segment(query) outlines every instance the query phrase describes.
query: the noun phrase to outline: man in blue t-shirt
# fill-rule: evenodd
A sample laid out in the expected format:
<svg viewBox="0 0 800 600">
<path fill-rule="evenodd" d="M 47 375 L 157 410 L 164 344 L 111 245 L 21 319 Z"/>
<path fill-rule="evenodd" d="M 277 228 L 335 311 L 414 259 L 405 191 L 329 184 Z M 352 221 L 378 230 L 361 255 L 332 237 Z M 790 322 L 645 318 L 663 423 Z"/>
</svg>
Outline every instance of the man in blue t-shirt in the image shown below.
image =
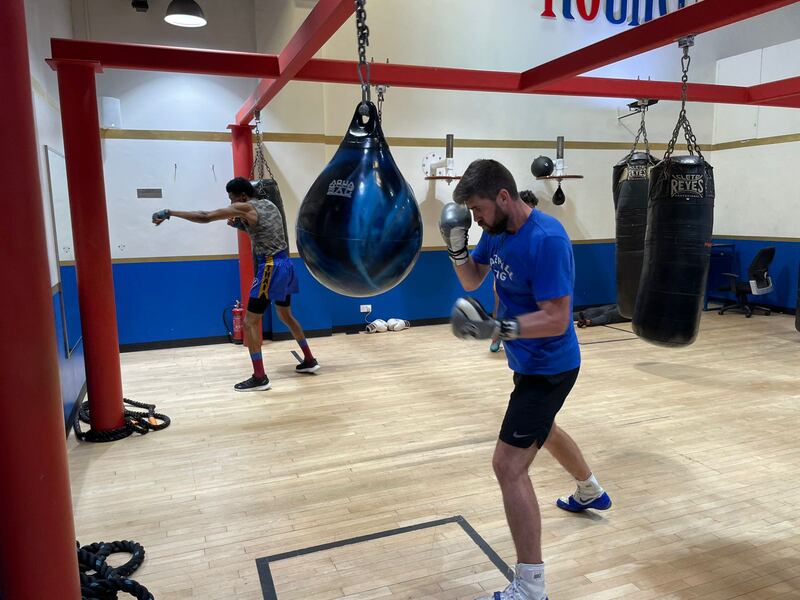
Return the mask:
<svg viewBox="0 0 800 600">
<path fill-rule="evenodd" d="M 502 492 L 506 514 L 517 554 L 516 576 L 506 590 L 489 597 L 495 600 L 546 600 L 541 544 L 541 517 L 528 470 L 539 449 L 545 447 L 577 481 L 577 492 L 556 502 L 561 509 L 576 512 L 592 509 L 606 510 L 612 505 L 609 497 L 597 481 L 574 440 L 555 424 L 555 417 L 577 379 L 581 358 L 572 318 L 572 301 L 575 271 L 571 242 L 560 222 L 521 201 L 512 174 L 495 160 L 476 160 L 469 166 L 452 194 L 455 204 L 446 205 L 439 225 L 461 284 L 468 291 L 477 289 L 491 269 L 500 303 L 496 320 L 472 298 L 461 298 L 454 305 L 452 322 L 454 334 L 461 338 L 488 339 L 496 336 L 503 341 L 515 386 L 511 395 L 492 461 Z M 470 224 L 469 210 L 484 232 L 471 256 L 467 248 L 467 234 Z"/>
</svg>

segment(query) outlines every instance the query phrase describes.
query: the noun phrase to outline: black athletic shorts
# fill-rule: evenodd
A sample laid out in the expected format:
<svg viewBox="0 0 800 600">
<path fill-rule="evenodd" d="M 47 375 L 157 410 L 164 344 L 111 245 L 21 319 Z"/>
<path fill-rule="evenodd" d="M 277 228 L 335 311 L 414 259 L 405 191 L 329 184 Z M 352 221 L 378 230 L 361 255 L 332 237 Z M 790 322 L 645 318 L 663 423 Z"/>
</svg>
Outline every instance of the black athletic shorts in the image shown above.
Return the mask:
<svg viewBox="0 0 800 600">
<path fill-rule="evenodd" d="M 528 375 L 515 373 L 513 379 L 515 387 L 511 394 L 508 407 L 500 430 L 499 439 L 507 444 L 521 448 L 529 448 L 535 443 L 540 449 L 549 435 L 556 416 L 577 380 L 579 368 L 554 375 Z"/>
<path fill-rule="evenodd" d="M 264 295 L 262 295 L 256 298 L 250 297 L 248 301 L 247 311 L 257 314 L 263 314 L 270 304 L 271 300 Z M 285 307 L 289 307 L 291 304 L 291 295 L 287 295 L 284 300 L 274 300 L 276 306 Z"/>
</svg>

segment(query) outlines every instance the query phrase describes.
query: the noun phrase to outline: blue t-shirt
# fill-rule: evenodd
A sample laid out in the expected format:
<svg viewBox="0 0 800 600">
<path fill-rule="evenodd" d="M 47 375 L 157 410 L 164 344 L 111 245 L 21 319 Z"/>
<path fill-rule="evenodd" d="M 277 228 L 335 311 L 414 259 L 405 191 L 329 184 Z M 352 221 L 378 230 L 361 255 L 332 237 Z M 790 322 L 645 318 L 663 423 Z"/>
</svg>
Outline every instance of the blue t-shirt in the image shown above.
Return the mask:
<svg viewBox="0 0 800 600">
<path fill-rule="evenodd" d="M 484 232 L 471 256 L 476 263 L 489 265 L 494 276 L 499 302 L 498 319 L 515 317 L 540 310 L 538 303 L 570 295 L 570 312 L 574 287 L 575 270 L 572 246 L 566 231 L 558 220 L 537 210 L 533 210 L 528 219 L 517 232 L 494 235 Z M 574 327 L 571 321 L 566 332 L 561 336 L 503 341 L 509 365 L 515 373 L 530 374 L 556 374 L 577 368 L 580 364 L 580 351 Z"/>
</svg>

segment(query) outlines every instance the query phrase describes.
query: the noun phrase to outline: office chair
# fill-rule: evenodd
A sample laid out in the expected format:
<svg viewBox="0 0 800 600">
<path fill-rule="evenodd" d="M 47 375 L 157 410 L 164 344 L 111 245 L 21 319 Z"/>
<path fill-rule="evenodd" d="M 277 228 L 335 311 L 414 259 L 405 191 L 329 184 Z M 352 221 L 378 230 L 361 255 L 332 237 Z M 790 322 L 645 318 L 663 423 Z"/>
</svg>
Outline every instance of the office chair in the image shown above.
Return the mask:
<svg viewBox="0 0 800 600">
<path fill-rule="evenodd" d="M 720 315 L 731 309 L 742 310 L 747 318 L 751 317 L 754 310 L 762 310 L 766 316 L 771 315 L 771 310 L 765 307 L 752 304 L 748 301 L 748 295 L 764 295 L 773 291 L 773 283 L 768 271 L 775 254 L 775 247 L 765 247 L 758 252 L 748 268 L 748 282 L 738 281 L 738 275 L 730 273 L 721 274 L 729 279 L 729 285 L 718 289 L 721 291 L 727 291 L 733 293 L 736 297 L 736 301 L 725 305 L 718 311 Z"/>
</svg>

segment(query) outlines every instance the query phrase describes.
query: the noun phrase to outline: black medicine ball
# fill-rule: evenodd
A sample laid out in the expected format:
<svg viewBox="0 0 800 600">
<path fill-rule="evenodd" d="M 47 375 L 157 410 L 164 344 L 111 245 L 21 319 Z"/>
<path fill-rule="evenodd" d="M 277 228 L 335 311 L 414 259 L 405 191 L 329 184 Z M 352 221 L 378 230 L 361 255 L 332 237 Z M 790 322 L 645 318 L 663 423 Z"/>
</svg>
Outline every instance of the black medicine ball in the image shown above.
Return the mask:
<svg viewBox="0 0 800 600">
<path fill-rule="evenodd" d="M 536 177 L 544 177 L 552 174 L 554 170 L 554 164 L 552 160 L 545 156 L 540 156 L 532 162 L 531 169 L 532 174 Z"/>
</svg>

